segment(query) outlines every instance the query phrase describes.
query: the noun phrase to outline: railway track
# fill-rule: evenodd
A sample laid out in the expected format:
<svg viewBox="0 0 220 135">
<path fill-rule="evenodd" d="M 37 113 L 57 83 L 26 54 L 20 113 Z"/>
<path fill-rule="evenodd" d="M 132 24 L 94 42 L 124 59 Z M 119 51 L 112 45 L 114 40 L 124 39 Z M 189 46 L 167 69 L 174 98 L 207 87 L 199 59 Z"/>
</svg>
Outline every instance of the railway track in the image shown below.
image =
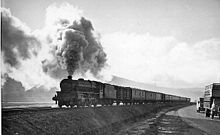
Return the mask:
<svg viewBox="0 0 220 135">
<path fill-rule="evenodd" d="M 94 106 L 90 107 L 86 106 L 87 107 L 80 107 L 66 108 L 62 108 L 49 106 L 39 107 L 23 107 L 7 108 L 2 108 L 2 112 L 3 116 L 5 114 L 11 113 L 24 112 L 28 112 L 43 111 L 53 111 L 68 110 L 77 110 L 81 109 L 92 108 L 97 109 L 101 107 L 117 107 L 130 106 L 128 105 L 111 105 L 113 106 L 107 105 L 103 105 L 105 106 L 100 105 L 99 106 L 93 107 Z M 138 105 L 144 105 L 142 104 L 135 104 Z M 150 104 L 152 103 L 147 103 Z"/>
<path fill-rule="evenodd" d="M 39 111 L 43 111 L 47 110 L 48 111 L 63 110 L 68 110 L 75 109 L 73 110 L 79 109 L 92 108 L 107 107 L 109 106 L 100 106 L 102 105 L 95 107 L 86 107 L 88 106 L 84 107 L 80 107 L 66 108 L 62 108 L 49 106 L 41 107 L 22 107 L 6 108 L 2 108 L 2 113 L 5 114 L 9 113 L 22 112 L 30 112 Z M 123 105 L 118 105 L 121 106 Z"/>
<path fill-rule="evenodd" d="M 62 108 L 49 106 L 41 107 L 23 107 L 7 108 L 2 108 L 2 111 L 3 115 L 6 114 L 11 113 L 26 112 L 42 111 L 52 111 L 67 110 L 76 110 L 81 109 L 92 108 L 96 109 L 102 107 L 121 107 L 126 105 L 113 105 L 111 106 L 107 105 L 101 106 L 103 105 L 99 105 L 95 107 L 92 106 L 92 107 L 85 106 L 87 107 L 80 107 L 66 108 Z"/>
<path fill-rule="evenodd" d="M 20 112 L 36 111 L 50 110 L 59 109 L 61 108 L 53 108 L 50 106 L 46 106 L 48 107 L 30 107 L 18 108 L 20 107 L 16 108 L 3 108 L 2 111 L 3 114 L 7 113 Z"/>
</svg>

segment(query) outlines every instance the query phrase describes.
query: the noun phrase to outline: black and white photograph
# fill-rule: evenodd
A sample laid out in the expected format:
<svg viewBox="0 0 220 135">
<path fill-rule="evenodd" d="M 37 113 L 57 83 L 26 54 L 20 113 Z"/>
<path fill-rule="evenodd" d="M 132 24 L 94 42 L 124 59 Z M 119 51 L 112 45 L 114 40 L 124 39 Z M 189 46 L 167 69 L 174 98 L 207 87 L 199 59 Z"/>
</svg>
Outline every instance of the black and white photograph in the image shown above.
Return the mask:
<svg viewBox="0 0 220 135">
<path fill-rule="evenodd" d="M 220 135 L 220 0 L 1 0 L 1 131 L 1 135 Z"/>
</svg>

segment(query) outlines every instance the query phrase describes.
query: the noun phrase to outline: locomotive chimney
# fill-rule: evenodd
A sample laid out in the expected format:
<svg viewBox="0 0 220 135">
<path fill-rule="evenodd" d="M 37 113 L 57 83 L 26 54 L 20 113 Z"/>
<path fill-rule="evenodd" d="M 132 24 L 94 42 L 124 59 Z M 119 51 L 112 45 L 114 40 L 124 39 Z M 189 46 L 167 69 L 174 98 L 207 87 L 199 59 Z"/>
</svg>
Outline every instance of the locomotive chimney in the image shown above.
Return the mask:
<svg viewBox="0 0 220 135">
<path fill-rule="evenodd" d="M 70 75 L 69 74 L 68 79 L 71 79 L 72 81 L 72 76 Z"/>
</svg>

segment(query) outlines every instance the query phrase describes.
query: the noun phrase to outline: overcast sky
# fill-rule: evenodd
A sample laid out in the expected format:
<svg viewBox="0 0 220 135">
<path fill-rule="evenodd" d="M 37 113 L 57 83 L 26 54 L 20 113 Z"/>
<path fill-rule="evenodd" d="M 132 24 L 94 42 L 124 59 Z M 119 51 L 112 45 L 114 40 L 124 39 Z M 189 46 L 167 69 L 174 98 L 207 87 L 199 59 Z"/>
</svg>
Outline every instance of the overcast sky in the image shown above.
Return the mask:
<svg viewBox="0 0 220 135">
<path fill-rule="evenodd" d="M 155 83 L 160 86 L 177 87 L 203 87 L 208 84 L 214 82 L 219 82 L 220 78 L 220 0 L 68 0 L 64 1 L 56 0 L 2 0 L 2 7 L 9 9 L 12 15 L 20 20 L 25 26 L 29 27 L 32 32 L 45 28 L 49 19 L 53 18 L 53 15 L 59 17 L 59 11 L 63 12 L 62 18 L 66 14 L 76 16 L 77 13 L 70 13 L 70 8 L 74 9 L 80 14 L 91 21 L 95 31 L 99 33 L 101 42 L 107 55 L 107 62 L 109 66 L 108 73 L 129 79 L 147 83 Z M 66 5 L 61 6 L 65 1 Z"/>
</svg>

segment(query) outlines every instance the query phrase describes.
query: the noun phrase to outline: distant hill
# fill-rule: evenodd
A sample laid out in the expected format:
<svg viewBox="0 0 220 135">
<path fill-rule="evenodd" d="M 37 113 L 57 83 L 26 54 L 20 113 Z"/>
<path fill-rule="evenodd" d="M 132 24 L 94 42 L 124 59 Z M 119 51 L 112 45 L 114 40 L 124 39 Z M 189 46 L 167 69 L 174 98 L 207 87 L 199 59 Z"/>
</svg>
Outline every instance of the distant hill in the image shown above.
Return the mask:
<svg viewBox="0 0 220 135">
<path fill-rule="evenodd" d="M 113 76 L 112 80 L 108 82 L 115 85 L 116 85 L 132 87 L 143 89 L 159 92 L 166 93 L 166 94 L 170 94 L 182 96 L 189 97 L 191 98 L 191 101 L 195 101 L 199 96 L 203 96 L 203 94 L 204 88 L 181 88 L 175 89 L 177 88 L 171 88 L 156 86 L 152 84 L 142 83 L 134 81 L 119 77 L 115 76 Z"/>
</svg>

